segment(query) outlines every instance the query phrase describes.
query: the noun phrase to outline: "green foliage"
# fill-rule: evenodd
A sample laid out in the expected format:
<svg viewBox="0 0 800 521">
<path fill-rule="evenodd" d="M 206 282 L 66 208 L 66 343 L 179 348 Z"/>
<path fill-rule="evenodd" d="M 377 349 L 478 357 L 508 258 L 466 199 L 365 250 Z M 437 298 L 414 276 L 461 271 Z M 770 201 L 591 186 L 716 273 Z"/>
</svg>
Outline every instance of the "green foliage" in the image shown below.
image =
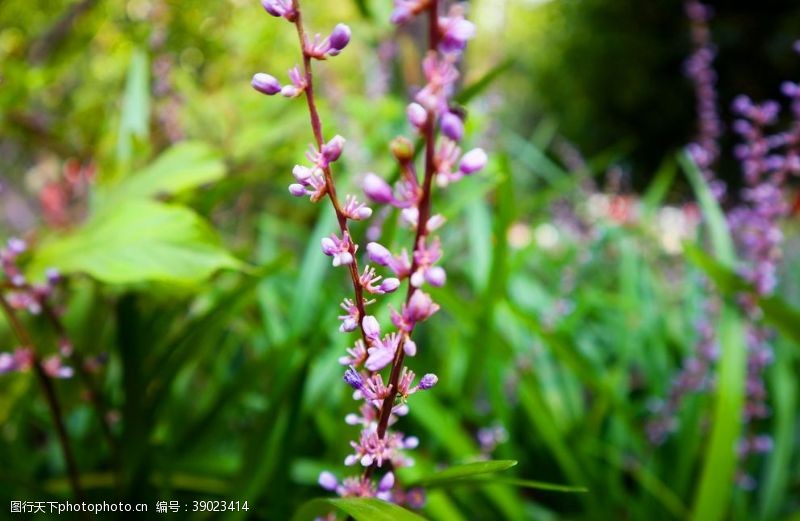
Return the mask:
<svg viewBox="0 0 800 521">
<path fill-rule="evenodd" d="M 97 213 L 77 231 L 45 242 L 37 250 L 29 268 L 33 277 L 40 278 L 48 268 L 56 268 L 66 274 L 88 274 L 103 282 L 114 284 L 150 281 L 188 284 L 204 280 L 220 268 L 240 269 L 242 264 L 223 249 L 206 223 L 192 211 L 184 207 L 149 201 L 129 201 Z"/>
<path fill-rule="evenodd" d="M 418 513 L 375 500 L 317 498 L 322 469 L 344 477 L 354 470 L 341 464 L 358 429 L 341 420 L 355 408 L 337 362 L 351 338 L 337 332 L 338 303 L 347 292 L 347 280 L 319 251 L 319 241 L 336 227 L 330 208 L 291 199 L 284 189 L 311 136 L 303 103 L 260 97 L 247 87 L 250 73 L 263 69 L 278 76 L 297 61 L 293 37 L 254 21 L 264 10 L 256 3 L 100 3 L 79 17 L 64 41 L 36 65 L 28 58 L 62 12 L 43 0 L 0 2 L 0 39 L 3 185 L 18 199 L 2 199 L 4 213 L 19 203 L 38 216 L 41 187 L 58 178 L 68 158 L 96 166 L 96 179 L 75 204 L 83 212 L 67 227 L 49 227 L 34 220 L 3 226 L 2 236 L 24 234 L 33 245 L 24 267 L 38 280 L 52 266 L 69 276 L 58 296 L 67 335 L 86 360 L 103 354 L 109 361 L 89 377 L 103 406 L 90 402 L 81 377 L 56 381 L 89 500 L 98 501 L 248 501 L 250 511 L 228 512 L 220 519 L 309 519 L 335 510 L 341 519 L 517 520 L 676 519 L 793 519 L 799 510 L 798 373 L 800 357 L 800 294 L 794 277 L 800 259 L 796 235 L 788 230 L 783 283 L 775 295 L 757 299 L 766 323 L 775 328 L 775 361 L 767 371 L 773 416 L 757 427 L 774 438 L 774 450 L 749 468 L 759 483 L 754 493 L 736 489 L 734 447 L 740 427 L 744 349 L 737 296 L 751 289 L 738 274 L 725 219 L 693 164 L 632 119 L 621 131 L 614 122 L 654 93 L 653 84 L 680 86 L 679 65 L 654 74 L 650 51 L 630 45 L 635 26 L 606 44 L 631 48 L 631 61 L 614 62 L 599 44 L 606 36 L 567 24 L 566 14 L 588 24 L 601 8 L 660 22 L 654 7 L 605 5 L 581 13 L 582 2 L 554 2 L 532 12 L 528 2 L 511 2 L 506 25 L 491 29 L 491 15 L 480 21 L 481 45 L 471 48 L 461 98 L 470 114 L 465 147 L 478 141 L 474 128 L 492 127 L 487 171 L 436 193 L 435 209 L 449 220 L 442 237 L 449 283 L 431 291 L 442 310 L 415 333 L 420 354 L 407 362 L 413 371 L 438 373 L 439 385 L 409 398 L 410 412 L 396 427 L 421 440 L 415 466 L 396 472 L 402 486 L 425 485 L 428 501 Z M 308 23 L 322 33 L 344 18 L 354 27 L 352 46 L 338 58 L 319 64 L 325 132 L 347 136 L 346 158 L 334 170 L 343 193 L 357 193 L 358 174 L 371 170 L 387 176 L 396 169 L 385 147 L 395 133 L 408 131 L 403 112 L 407 91 L 376 101 L 373 55 L 388 27 L 389 2 L 310 2 Z M 0 502 L 71 499 L 46 407 L 30 373 L 0 375 Z M 689 396 L 678 411 L 676 429 L 664 445 L 652 445 L 645 432 L 653 400 L 666 396 L 672 379 L 697 342 L 696 321 L 709 290 L 721 295 L 726 304 L 717 325 L 723 350 L 713 393 Z M 638 219 L 584 218 L 605 194 L 584 189 L 643 143 L 651 143 L 661 164 L 653 173 Z M 684 237 L 681 250 L 666 249 L 661 222 L 664 204 L 679 195 L 681 166 L 703 210 L 702 234 Z M 580 130 L 579 145 L 598 143 L 582 169 L 570 170 L 560 162 L 554 148 L 570 128 Z M 40 316 L 24 318 L 45 356 L 57 352 L 59 337 Z M 654 126 L 671 127 L 682 110 L 670 111 L 668 100 L 644 103 Z M 530 84 L 548 84 L 536 96 L 553 99 L 555 110 L 532 126 Z M 410 236 L 388 214 L 381 241 L 408 247 Z M 668 52 L 683 56 L 678 31 L 667 21 L 658 30 L 668 34 Z M 498 428 L 497 446 L 482 446 L 477 435 L 482 428 Z M 16 346 L 6 322 L 0 321 L 2 352 Z M 578 39 L 564 47 L 535 43 L 539 38 Z M 471 2 L 475 13 L 496 12 L 496 2 Z M 183 138 L 171 139 L 164 118 L 170 113 Z M 176 92 L 174 98 L 154 87 L 162 79 Z M 579 214 L 574 230 L 559 208 Z M 215 519 L 212 514 L 187 512 L 188 519 Z M 367 229 L 356 224 L 354 234 L 362 240 Z M 419 72 L 396 62 L 410 78 Z M 153 67 L 170 61 L 166 74 Z M 674 97 L 688 107 L 679 87 Z M 490 110 L 499 99 L 501 114 Z"/>
<path fill-rule="evenodd" d="M 313 500 L 303 506 L 291 520 L 296 521 L 309 521 L 328 512 L 332 507 L 350 516 L 357 521 L 420 521 L 425 519 L 396 505 L 372 498 L 347 498 L 335 499 L 325 498 Z"/>
</svg>

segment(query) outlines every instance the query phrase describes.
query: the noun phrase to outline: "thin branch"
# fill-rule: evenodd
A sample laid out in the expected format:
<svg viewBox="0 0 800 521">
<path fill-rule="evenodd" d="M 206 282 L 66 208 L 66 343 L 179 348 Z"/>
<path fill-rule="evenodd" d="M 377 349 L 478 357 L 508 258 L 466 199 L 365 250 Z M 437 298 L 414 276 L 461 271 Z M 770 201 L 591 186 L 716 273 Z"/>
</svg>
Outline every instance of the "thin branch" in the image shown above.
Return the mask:
<svg viewBox="0 0 800 521">
<path fill-rule="evenodd" d="M 335 211 L 340 230 L 343 236 L 349 237 L 349 252 L 353 260 L 349 265 L 349 271 L 355 297 L 355 304 L 359 313 L 358 322 L 361 335 L 366 347 L 368 346 L 368 339 L 363 327 L 363 319 L 366 315 L 363 294 L 363 287 L 360 279 L 358 263 L 356 257 L 356 248 L 349 229 L 346 216 L 343 211 L 336 192 L 335 184 L 330 166 L 326 166 L 323 170 L 327 194 Z M 293 0 L 293 7 L 297 14 L 294 20 L 303 55 L 304 73 L 306 82 L 305 93 L 311 124 L 318 151 L 321 151 L 325 143 L 321 120 L 316 105 L 313 87 L 313 74 L 311 62 L 312 58 L 307 51 L 305 34 L 299 0 Z"/>
<path fill-rule="evenodd" d="M 436 135 L 435 130 L 435 118 L 433 113 L 429 111 L 426 125 L 424 130 L 425 142 L 425 169 L 422 194 L 418 207 L 419 211 L 415 236 L 412 251 L 416 251 L 425 240 L 428 234 L 427 225 L 431 211 L 431 202 L 432 182 L 436 171 L 435 154 Z M 398 394 L 398 383 L 404 360 L 405 351 L 404 346 L 406 336 L 398 344 L 393 360 L 388 385 L 391 393 L 383 400 L 377 431 L 379 438 L 383 439 L 386 434 L 393 407 Z M 439 44 L 438 15 L 438 0 L 431 0 L 428 7 L 429 51 L 435 52 Z M 409 282 L 406 304 L 410 302 L 411 298 L 417 289 Z M 367 468 L 364 475 L 368 478 L 374 470 L 375 464 Z M 415 256 L 409 273 L 414 273 L 418 268 Z M 409 337 L 413 332 L 413 326 L 411 331 L 407 333 Z"/>
<path fill-rule="evenodd" d="M 66 464 L 70 485 L 77 500 L 84 501 L 84 495 L 80 483 L 78 467 L 69 443 L 67 432 L 64 423 L 62 410 L 51 379 L 45 371 L 30 335 L 18 318 L 15 311 L 0 292 L 0 305 L 21 345 L 32 350 L 32 362 L 33 368 L 46 399 L 57 434 L 62 453 Z"/>
</svg>

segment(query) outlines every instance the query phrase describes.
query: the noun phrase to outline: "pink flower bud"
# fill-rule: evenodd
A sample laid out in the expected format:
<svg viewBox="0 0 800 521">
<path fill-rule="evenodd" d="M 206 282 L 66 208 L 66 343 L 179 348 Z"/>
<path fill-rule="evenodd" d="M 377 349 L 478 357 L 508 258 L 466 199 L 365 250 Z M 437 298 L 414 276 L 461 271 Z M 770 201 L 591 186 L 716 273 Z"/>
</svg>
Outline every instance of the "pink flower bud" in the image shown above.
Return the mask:
<svg viewBox="0 0 800 521">
<path fill-rule="evenodd" d="M 253 76 L 251 83 L 252 87 L 263 94 L 270 95 L 274 95 L 281 92 L 281 85 L 275 77 L 265 73 L 258 73 Z"/>
<path fill-rule="evenodd" d="M 444 285 L 446 281 L 446 272 L 442 267 L 438 266 L 434 266 L 425 271 L 425 280 L 431 285 L 436 287 L 440 287 Z"/>
<path fill-rule="evenodd" d="M 435 386 L 438 382 L 438 378 L 435 374 L 429 373 L 423 376 L 420 381 L 419 386 L 420 390 L 426 390 L 431 388 Z"/>
<path fill-rule="evenodd" d="M 368 339 L 373 340 L 379 337 L 380 333 L 380 326 L 376 318 L 372 315 L 368 315 L 363 318 L 362 323 L 362 327 L 364 332 Z"/>
<path fill-rule="evenodd" d="M 377 203 L 387 204 L 394 200 L 393 196 L 392 189 L 388 183 L 376 174 L 372 173 L 368 173 L 364 178 L 363 187 L 365 195 Z"/>
<path fill-rule="evenodd" d="M 293 169 L 292 173 L 295 178 L 299 183 L 303 184 L 307 183 L 312 176 L 312 171 L 310 168 L 300 165 L 296 165 Z"/>
<path fill-rule="evenodd" d="M 410 337 L 406 337 L 404 344 L 404 351 L 407 356 L 412 357 L 416 355 L 417 349 L 417 345 Z"/>
<path fill-rule="evenodd" d="M 484 167 L 488 159 L 486 153 L 480 148 L 476 148 L 463 155 L 459 168 L 464 175 L 469 175 L 479 171 Z"/>
<path fill-rule="evenodd" d="M 358 325 L 356 319 L 352 317 L 346 317 L 342 322 L 339 328 L 340 332 L 351 332 L 357 329 Z"/>
<path fill-rule="evenodd" d="M 344 147 L 345 139 L 339 135 L 335 135 L 327 144 L 323 145 L 321 152 L 323 157 L 329 162 L 335 162 L 341 155 Z"/>
<path fill-rule="evenodd" d="M 293 85 L 284 85 L 281 90 L 281 95 L 288 98 L 292 98 L 297 97 L 301 93 L 300 89 Z"/>
<path fill-rule="evenodd" d="M 393 259 L 391 252 L 387 248 L 376 242 L 372 242 L 367 244 L 367 250 L 368 258 L 373 262 L 382 266 L 387 266 Z"/>
<path fill-rule="evenodd" d="M 289 190 L 290 194 L 296 197 L 303 197 L 307 194 L 306 189 L 303 185 L 295 183 L 289 185 Z"/>
<path fill-rule="evenodd" d="M 395 477 L 393 472 L 388 472 L 380 481 L 378 485 L 378 491 L 387 491 L 393 488 L 395 481 Z"/>
<path fill-rule="evenodd" d="M 392 349 L 384 347 L 380 347 L 378 348 L 370 348 L 368 351 L 369 355 L 365 363 L 365 367 L 370 371 L 380 371 L 391 363 L 395 354 Z"/>
<path fill-rule="evenodd" d="M 318 478 L 318 482 L 321 487 L 325 489 L 330 491 L 334 491 L 338 486 L 338 482 L 334 475 L 327 471 L 323 471 Z"/>
<path fill-rule="evenodd" d="M 362 206 L 355 211 L 353 215 L 354 220 L 365 220 L 372 216 L 372 209 L 366 206 Z"/>
<path fill-rule="evenodd" d="M 338 249 L 336 244 L 332 238 L 328 237 L 321 238 L 321 244 L 322 250 L 325 255 L 331 256 L 337 253 Z"/>
<path fill-rule="evenodd" d="M 379 287 L 381 291 L 385 293 L 389 293 L 393 292 L 399 288 L 400 284 L 399 279 L 391 277 L 393 278 L 387 278 L 381 283 Z"/>
<path fill-rule="evenodd" d="M 331 48 L 337 53 L 343 49 L 349 44 L 351 37 L 351 29 L 346 25 L 341 23 L 336 25 L 329 38 Z"/>
<path fill-rule="evenodd" d="M 429 295 L 420 290 L 414 292 L 409 301 L 404 318 L 411 322 L 419 322 L 425 320 L 437 311 L 438 311 L 439 307 L 436 303 L 434 303 Z"/>
<path fill-rule="evenodd" d="M 454 141 L 459 141 L 463 138 L 464 128 L 462 120 L 456 115 L 451 112 L 447 112 L 441 117 L 440 125 L 442 133 L 450 139 Z"/>
<path fill-rule="evenodd" d="M 428 114 L 425 108 L 421 105 L 417 103 L 410 103 L 407 108 L 407 116 L 409 121 L 414 128 L 421 129 L 426 123 L 428 118 Z"/>
</svg>

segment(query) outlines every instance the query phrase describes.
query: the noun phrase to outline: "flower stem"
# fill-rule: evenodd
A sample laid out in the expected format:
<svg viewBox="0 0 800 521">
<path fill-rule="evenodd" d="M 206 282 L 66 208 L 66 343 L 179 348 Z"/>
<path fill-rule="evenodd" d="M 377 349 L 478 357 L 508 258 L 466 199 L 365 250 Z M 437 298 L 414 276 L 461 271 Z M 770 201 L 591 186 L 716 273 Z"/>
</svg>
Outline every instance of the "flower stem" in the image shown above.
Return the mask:
<svg viewBox="0 0 800 521">
<path fill-rule="evenodd" d="M 418 218 L 413 247 L 414 252 L 424 242 L 428 234 L 427 225 L 431 211 L 431 202 L 432 182 L 436 171 L 435 156 L 436 135 L 434 114 L 429 110 L 428 119 L 424 130 L 425 144 L 425 168 L 422 193 L 418 206 Z M 380 439 L 385 437 L 390 417 L 397 395 L 398 383 L 404 359 L 404 338 L 398 345 L 392 363 L 388 386 L 391 390 L 388 396 L 384 399 L 378 424 L 377 433 Z M 428 50 L 435 53 L 439 43 L 438 16 L 438 0 L 432 0 L 428 6 L 429 35 Z M 406 303 L 410 301 L 416 289 L 409 281 Z M 412 262 L 410 273 L 414 273 L 417 268 L 417 262 L 415 258 Z M 365 477 L 369 477 L 375 465 L 366 468 Z"/>
<path fill-rule="evenodd" d="M 32 362 L 35 374 L 44 393 L 56 431 L 62 453 L 67 467 L 68 479 L 74 495 L 78 501 L 84 501 L 84 495 L 80 483 L 79 473 L 75 459 L 71 449 L 63 418 L 63 413 L 52 382 L 42 365 L 37 351 L 28 332 L 18 318 L 14 310 L 2 294 L 0 294 L 0 304 L 16 336 L 23 346 L 32 350 Z"/>
<path fill-rule="evenodd" d="M 299 0 L 293 0 L 293 6 L 296 13 L 294 20 L 303 55 L 304 72 L 306 81 L 305 94 L 308 107 L 311 125 L 318 151 L 321 151 L 325 142 L 320 117 L 316 105 L 313 87 L 313 74 L 311 62 L 312 58 L 307 51 L 305 31 L 303 25 Z M 354 241 L 349 240 L 349 252 L 354 260 L 348 265 L 355 296 L 355 302 L 359 315 L 358 321 L 360 332 L 366 347 L 368 344 L 367 336 L 362 325 L 362 320 L 366 314 L 364 305 L 363 288 L 360 279 L 358 263 L 356 259 L 356 247 Z M 343 211 L 336 192 L 335 184 L 330 166 L 326 166 L 323 170 L 326 186 L 326 191 L 333 206 L 342 235 L 352 238 L 349 229 L 346 216 Z"/>
</svg>

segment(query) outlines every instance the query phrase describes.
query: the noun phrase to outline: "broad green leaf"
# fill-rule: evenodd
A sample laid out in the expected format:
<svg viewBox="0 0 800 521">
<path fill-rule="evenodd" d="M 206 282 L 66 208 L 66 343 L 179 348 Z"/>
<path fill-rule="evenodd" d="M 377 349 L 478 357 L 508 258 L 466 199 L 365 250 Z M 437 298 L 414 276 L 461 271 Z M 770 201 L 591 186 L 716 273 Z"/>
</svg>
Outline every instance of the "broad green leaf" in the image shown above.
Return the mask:
<svg viewBox="0 0 800 521">
<path fill-rule="evenodd" d="M 183 284 L 198 283 L 220 269 L 243 269 L 243 264 L 223 249 L 209 225 L 196 213 L 185 207 L 149 201 L 131 201 L 96 214 L 82 228 L 62 236 L 56 236 L 45 242 L 35 252 L 28 269 L 32 277 L 40 277 L 46 269 L 53 267 L 64 273 L 85 273 L 103 282 L 115 284 L 155 281 Z"/>
<path fill-rule="evenodd" d="M 372 498 L 317 498 L 306 503 L 292 516 L 292 521 L 310 521 L 329 512 L 334 508 L 352 517 L 357 521 L 424 521 L 424 518 L 410 511 L 391 503 Z"/>
<path fill-rule="evenodd" d="M 514 460 L 492 460 L 488 461 L 481 461 L 452 466 L 444 470 L 418 480 L 409 486 L 421 486 L 442 485 L 450 482 L 503 471 L 515 466 L 518 462 Z"/>
<path fill-rule="evenodd" d="M 97 197 L 97 202 L 102 205 L 106 205 L 138 198 L 152 198 L 158 196 L 173 195 L 217 180 L 225 176 L 225 166 L 218 152 L 202 142 L 184 142 L 171 147 L 163 153 L 150 165 L 132 174 L 113 186 L 101 190 Z"/>
</svg>

